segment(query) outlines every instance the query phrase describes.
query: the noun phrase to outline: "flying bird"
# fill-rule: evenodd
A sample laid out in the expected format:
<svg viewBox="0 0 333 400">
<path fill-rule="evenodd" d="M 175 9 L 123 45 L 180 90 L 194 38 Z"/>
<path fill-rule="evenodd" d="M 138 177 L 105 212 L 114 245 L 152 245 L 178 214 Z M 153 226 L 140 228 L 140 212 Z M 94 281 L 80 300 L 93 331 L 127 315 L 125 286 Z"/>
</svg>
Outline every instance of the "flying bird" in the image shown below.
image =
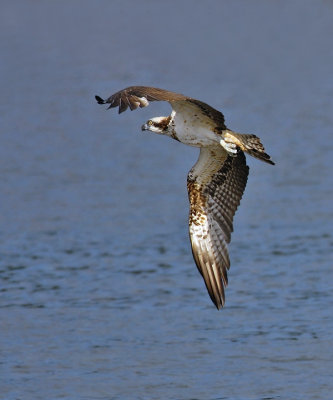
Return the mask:
<svg viewBox="0 0 333 400">
<path fill-rule="evenodd" d="M 150 101 L 166 101 L 172 106 L 171 115 L 151 118 L 142 126 L 142 130 L 168 136 L 184 144 L 200 148 L 200 154 L 196 163 L 189 172 L 187 178 L 187 187 L 190 206 L 189 217 L 189 232 L 193 256 L 198 269 L 203 278 L 211 299 L 218 310 L 225 305 L 225 288 L 228 283 L 227 271 L 230 267 L 228 247 L 233 229 L 233 218 L 246 186 L 249 168 L 246 164 L 244 152 L 267 163 L 274 164 L 256 135 L 238 133 L 226 128 L 224 114 L 203 102 L 187 96 L 158 88 L 141 86 L 132 86 L 117 92 L 105 100 L 98 96 L 94 96 L 99 104 L 109 104 L 109 108 L 118 108 L 118 113 L 148 106 Z"/>
</svg>

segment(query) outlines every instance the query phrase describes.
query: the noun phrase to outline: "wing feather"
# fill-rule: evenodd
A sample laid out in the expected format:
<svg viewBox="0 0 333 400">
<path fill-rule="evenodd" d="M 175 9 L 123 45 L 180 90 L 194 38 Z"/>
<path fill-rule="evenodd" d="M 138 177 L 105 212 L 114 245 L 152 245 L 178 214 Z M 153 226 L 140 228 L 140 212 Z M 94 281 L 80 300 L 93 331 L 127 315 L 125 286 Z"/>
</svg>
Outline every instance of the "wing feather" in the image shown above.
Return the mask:
<svg viewBox="0 0 333 400">
<path fill-rule="evenodd" d="M 184 106 L 184 105 L 189 107 L 189 111 L 193 114 L 193 108 L 207 118 L 212 120 L 218 129 L 225 129 L 224 117 L 222 113 L 205 103 L 187 96 L 170 91 L 154 87 L 138 86 L 131 86 L 115 93 L 105 100 L 99 96 L 95 96 L 96 101 L 100 104 L 109 104 L 109 108 L 119 107 L 118 112 L 121 113 L 125 111 L 129 108 L 132 110 L 148 106 L 150 101 L 167 101 L 172 105 L 177 103 Z"/>
<path fill-rule="evenodd" d="M 224 149 L 218 149 L 214 147 L 213 151 L 209 148 L 201 149 L 198 161 L 188 175 L 188 187 L 190 207 L 189 229 L 193 255 L 197 266 L 204 280 L 211 299 L 218 309 L 224 305 L 225 299 L 224 289 L 228 283 L 227 271 L 230 267 L 228 247 L 233 229 L 233 218 L 245 189 L 249 170 L 246 164 L 244 153 L 240 151 L 235 158 L 222 153 Z"/>
<path fill-rule="evenodd" d="M 119 106 L 119 113 L 126 111 L 128 107 L 133 110 L 139 107 L 145 107 L 149 105 L 149 101 L 183 101 L 188 99 L 188 97 L 180 94 L 162 89 L 152 87 L 140 86 L 131 86 L 115 93 L 105 100 L 98 96 L 94 96 L 99 104 L 110 104 L 108 108 L 113 108 Z"/>
</svg>

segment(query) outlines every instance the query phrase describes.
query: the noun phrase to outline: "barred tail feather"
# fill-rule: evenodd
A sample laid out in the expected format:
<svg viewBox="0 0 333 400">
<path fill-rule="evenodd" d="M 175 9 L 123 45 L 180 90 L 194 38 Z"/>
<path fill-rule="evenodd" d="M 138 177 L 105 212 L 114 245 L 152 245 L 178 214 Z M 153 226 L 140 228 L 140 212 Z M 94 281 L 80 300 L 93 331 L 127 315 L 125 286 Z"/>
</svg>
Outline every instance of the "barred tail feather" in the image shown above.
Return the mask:
<svg viewBox="0 0 333 400">
<path fill-rule="evenodd" d="M 259 137 L 255 135 L 251 134 L 244 134 L 238 133 L 228 130 L 224 131 L 224 137 L 226 141 L 230 141 L 234 143 L 243 151 L 249 154 L 254 157 L 259 159 L 272 165 L 276 164 L 271 160 L 269 155 L 265 151 L 264 147 L 261 142 Z"/>
</svg>

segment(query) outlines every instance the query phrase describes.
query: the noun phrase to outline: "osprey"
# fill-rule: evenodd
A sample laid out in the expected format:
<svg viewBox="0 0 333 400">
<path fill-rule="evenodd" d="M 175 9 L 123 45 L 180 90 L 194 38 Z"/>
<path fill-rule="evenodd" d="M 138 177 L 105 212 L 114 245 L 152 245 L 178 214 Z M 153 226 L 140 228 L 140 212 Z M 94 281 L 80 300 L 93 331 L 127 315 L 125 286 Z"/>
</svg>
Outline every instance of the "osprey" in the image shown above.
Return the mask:
<svg viewBox="0 0 333 400">
<path fill-rule="evenodd" d="M 156 117 L 149 120 L 142 126 L 142 130 L 168 136 L 182 143 L 200 148 L 199 158 L 188 174 L 187 179 L 187 186 L 190 205 L 189 220 L 189 232 L 193 256 L 198 269 L 202 275 L 210 297 L 214 304 L 219 309 L 224 306 L 225 298 L 224 288 L 228 285 L 227 271 L 230 267 L 228 247 L 233 229 L 233 217 L 239 204 L 247 182 L 249 168 L 246 164 L 244 152 L 270 164 L 274 165 L 257 136 L 250 134 L 240 134 L 226 128 L 224 115 L 205 103 L 187 96 L 158 88 L 139 86 L 133 86 L 117 92 L 105 100 L 98 96 L 94 96 L 99 104 L 109 104 L 109 108 L 119 107 L 118 113 L 124 112 L 128 107 L 132 110 L 148 106 L 150 101 L 168 101 L 173 110 L 169 116 Z"/>
</svg>

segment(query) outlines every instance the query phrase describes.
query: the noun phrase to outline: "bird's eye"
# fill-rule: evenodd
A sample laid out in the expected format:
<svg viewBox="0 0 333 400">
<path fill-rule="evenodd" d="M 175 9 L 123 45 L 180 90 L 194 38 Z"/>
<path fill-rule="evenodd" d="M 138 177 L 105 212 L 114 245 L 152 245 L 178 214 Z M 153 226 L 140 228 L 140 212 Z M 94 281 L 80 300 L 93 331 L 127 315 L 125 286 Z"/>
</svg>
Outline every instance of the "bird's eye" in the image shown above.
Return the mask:
<svg viewBox="0 0 333 400">
<path fill-rule="evenodd" d="M 148 120 L 148 125 L 151 126 L 153 125 L 153 121 L 152 120 Z"/>
</svg>

